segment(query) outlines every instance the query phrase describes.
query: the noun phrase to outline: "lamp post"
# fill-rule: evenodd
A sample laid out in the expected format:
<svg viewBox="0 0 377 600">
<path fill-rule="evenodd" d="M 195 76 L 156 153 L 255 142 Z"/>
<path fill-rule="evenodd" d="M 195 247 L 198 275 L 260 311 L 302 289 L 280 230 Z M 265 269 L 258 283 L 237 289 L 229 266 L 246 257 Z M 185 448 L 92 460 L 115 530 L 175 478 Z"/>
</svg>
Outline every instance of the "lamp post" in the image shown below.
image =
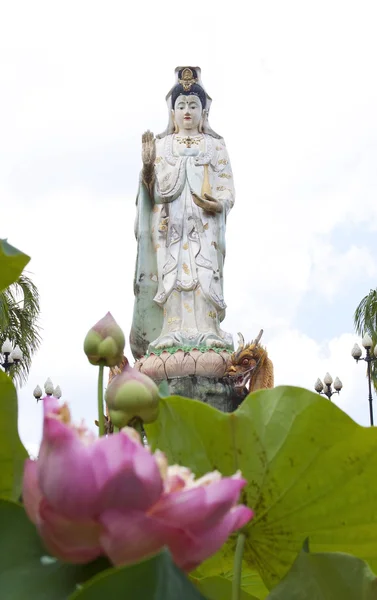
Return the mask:
<svg viewBox="0 0 377 600">
<path fill-rule="evenodd" d="M 375 346 L 373 356 L 371 352 L 371 349 L 373 345 L 373 342 L 371 338 L 368 334 L 365 334 L 362 340 L 362 344 L 366 351 L 366 356 L 362 358 L 362 351 L 358 344 L 355 344 L 351 352 L 352 356 L 356 361 L 363 360 L 367 363 L 368 389 L 368 395 L 370 418 L 370 423 L 372 427 L 374 425 L 373 412 L 373 400 L 372 396 L 371 373 L 371 363 L 377 360 L 377 345 Z"/>
<path fill-rule="evenodd" d="M 11 341 L 7 338 L 3 344 L 1 348 L 0 364 L 4 369 L 7 373 L 13 365 L 17 365 L 23 358 L 23 354 L 21 350 L 17 344 L 14 348 Z"/>
<path fill-rule="evenodd" d="M 326 395 L 328 397 L 329 401 L 334 394 L 339 394 L 343 386 L 343 384 L 337 376 L 334 382 L 330 374 L 326 373 L 323 383 L 318 377 L 314 387 L 315 391 L 322 395 Z M 334 389 L 331 388 L 333 384 Z"/>
<path fill-rule="evenodd" d="M 45 383 L 44 386 L 45 394 L 48 396 L 53 396 L 58 399 L 62 396 L 62 392 L 60 387 L 59 385 L 54 388 L 53 384 L 50 378 L 48 378 Z M 36 398 L 37 402 L 40 400 L 43 394 L 41 387 L 37 385 L 33 392 L 33 396 Z"/>
</svg>

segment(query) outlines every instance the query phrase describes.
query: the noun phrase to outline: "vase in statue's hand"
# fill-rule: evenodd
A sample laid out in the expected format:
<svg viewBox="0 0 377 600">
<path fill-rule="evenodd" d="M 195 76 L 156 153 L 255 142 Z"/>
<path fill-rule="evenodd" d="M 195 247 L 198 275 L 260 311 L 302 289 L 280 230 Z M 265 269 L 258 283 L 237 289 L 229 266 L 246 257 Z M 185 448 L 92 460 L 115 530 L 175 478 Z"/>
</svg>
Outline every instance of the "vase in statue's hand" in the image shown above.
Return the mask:
<svg viewBox="0 0 377 600">
<path fill-rule="evenodd" d="M 149 186 L 153 182 L 154 170 L 154 164 L 156 156 L 156 152 L 155 139 L 153 133 L 148 130 L 142 135 L 142 152 L 143 170 L 142 174 L 144 182 Z"/>
<path fill-rule="evenodd" d="M 223 207 L 221 203 L 216 199 L 210 195 L 206 193 L 204 194 L 204 198 L 203 198 L 191 191 L 194 203 L 205 211 L 213 214 L 222 212 Z"/>
</svg>

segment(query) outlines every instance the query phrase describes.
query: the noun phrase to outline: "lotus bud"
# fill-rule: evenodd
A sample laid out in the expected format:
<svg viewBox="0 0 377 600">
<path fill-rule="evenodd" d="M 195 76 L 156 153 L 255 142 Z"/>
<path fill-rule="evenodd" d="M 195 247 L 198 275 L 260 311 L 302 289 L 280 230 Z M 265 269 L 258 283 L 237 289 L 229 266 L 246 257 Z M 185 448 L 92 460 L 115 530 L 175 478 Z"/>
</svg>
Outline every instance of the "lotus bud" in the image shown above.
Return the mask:
<svg viewBox="0 0 377 600">
<path fill-rule="evenodd" d="M 157 386 L 149 377 L 126 365 L 121 373 L 113 378 L 106 391 L 105 397 L 109 411 L 109 415 L 113 424 L 117 427 L 122 428 L 126 426 L 134 418 L 138 417 L 146 424 L 151 423 L 157 419 L 159 407 L 159 395 Z"/>
<path fill-rule="evenodd" d="M 113 367 L 119 364 L 122 360 L 125 343 L 125 338 L 123 332 L 112 316 L 109 311 L 99 322 L 90 329 L 86 336 L 84 343 L 84 351 L 87 356 L 90 363 L 94 365 L 101 365 L 109 367 Z"/>
</svg>

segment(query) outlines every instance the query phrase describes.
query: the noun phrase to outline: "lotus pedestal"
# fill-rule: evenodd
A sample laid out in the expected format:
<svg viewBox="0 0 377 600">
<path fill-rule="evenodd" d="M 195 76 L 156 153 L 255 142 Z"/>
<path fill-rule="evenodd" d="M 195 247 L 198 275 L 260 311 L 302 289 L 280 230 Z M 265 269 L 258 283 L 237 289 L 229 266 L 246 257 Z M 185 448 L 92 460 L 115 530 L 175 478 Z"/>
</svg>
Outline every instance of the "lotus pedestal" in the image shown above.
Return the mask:
<svg viewBox="0 0 377 600">
<path fill-rule="evenodd" d="M 158 355 L 153 353 L 136 361 L 134 367 L 154 380 L 158 386 L 165 379 L 168 383 L 170 395 L 178 395 L 203 401 L 224 412 L 231 412 L 237 408 L 239 401 L 231 383 L 224 375 L 230 361 L 230 353 L 224 351 L 218 352 L 214 350 L 202 351 L 195 349 L 189 351 L 179 350 L 174 352 L 164 351 Z"/>
</svg>

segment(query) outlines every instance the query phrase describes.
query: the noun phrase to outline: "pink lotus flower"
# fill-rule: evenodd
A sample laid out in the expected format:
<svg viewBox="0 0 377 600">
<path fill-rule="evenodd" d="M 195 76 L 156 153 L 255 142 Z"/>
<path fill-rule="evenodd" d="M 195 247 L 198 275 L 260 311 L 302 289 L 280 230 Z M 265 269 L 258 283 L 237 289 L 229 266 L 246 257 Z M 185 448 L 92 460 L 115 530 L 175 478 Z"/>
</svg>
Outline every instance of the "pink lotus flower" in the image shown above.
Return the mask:
<svg viewBox="0 0 377 600">
<path fill-rule="evenodd" d="M 82 426 L 71 425 L 69 409 L 66 405 L 60 406 L 54 397 L 45 397 L 44 402 L 44 426 L 42 443 L 37 461 L 27 460 L 24 477 L 23 496 L 26 512 L 35 524 L 48 550 L 63 561 L 78 563 L 88 562 L 104 554 L 116 565 L 129 564 L 156 553 L 165 546 L 169 548 L 176 564 L 186 571 L 191 570 L 220 548 L 232 532 L 246 524 L 254 514 L 248 507 L 237 504 L 240 491 L 247 482 L 238 474 L 224 479 L 216 471 L 196 480 L 188 469 L 177 466 L 168 466 L 165 456 L 158 450 L 154 455 L 142 445 L 136 431 L 128 428 L 108 437 L 97 438 Z"/>
</svg>

